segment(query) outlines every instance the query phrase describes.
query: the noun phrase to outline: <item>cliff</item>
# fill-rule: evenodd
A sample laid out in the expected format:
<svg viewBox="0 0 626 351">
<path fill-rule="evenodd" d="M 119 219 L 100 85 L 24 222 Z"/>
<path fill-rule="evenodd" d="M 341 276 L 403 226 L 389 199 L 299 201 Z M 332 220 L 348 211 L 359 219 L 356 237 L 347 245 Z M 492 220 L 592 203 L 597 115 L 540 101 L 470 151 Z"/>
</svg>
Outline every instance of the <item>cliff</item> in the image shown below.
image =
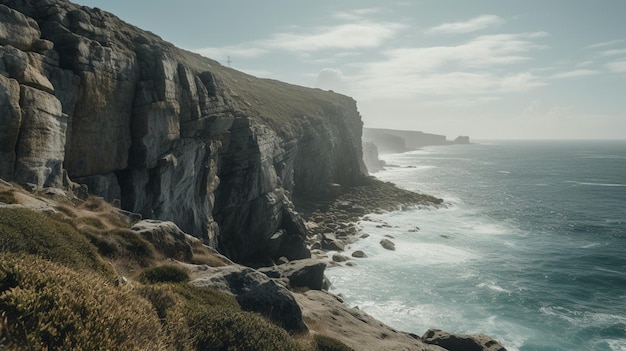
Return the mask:
<svg viewBox="0 0 626 351">
<path fill-rule="evenodd" d="M 364 141 L 369 141 L 373 142 L 378 146 L 381 153 L 397 153 L 415 149 L 425 146 L 436 145 L 444 145 L 448 143 L 446 137 L 447 136 L 421 132 L 421 131 L 398 130 L 388 129 L 365 128 L 363 134 Z"/>
<path fill-rule="evenodd" d="M 418 131 L 371 128 L 363 128 L 363 141 L 373 143 L 378 147 L 378 151 L 383 154 L 390 153 L 400 153 L 420 148 L 425 146 L 455 144 L 470 144 L 469 136 L 460 136 L 451 141 L 447 140 L 446 136 L 436 134 L 426 133 Z"/>
<path fill-rule="evenodd" d="M 238 262 L 258 262 L 282 256 L 292 259 L 307 257 L 309 253 L 304 244 L 306 230 L 292 203 L 292 197 L 306 198 L 325 193 L 338 184 L 349 186 L 359 183 L 363 176 L 361 140 L 362 123 L 354 100 L 342 95 L 254 77 L 223 66 L 217 62 L 180 49 L 101 10 L 78 6 L 63 0 L 0 0 L 0 173 L 0 177 L 39 190 L 49 187 L 77 188 L 77 184 L 86 185 L 90 192 L 121 204 L 123 209 L 151 218 L 173 221 L 184 231 L 202 239 Z"/>
</svg>

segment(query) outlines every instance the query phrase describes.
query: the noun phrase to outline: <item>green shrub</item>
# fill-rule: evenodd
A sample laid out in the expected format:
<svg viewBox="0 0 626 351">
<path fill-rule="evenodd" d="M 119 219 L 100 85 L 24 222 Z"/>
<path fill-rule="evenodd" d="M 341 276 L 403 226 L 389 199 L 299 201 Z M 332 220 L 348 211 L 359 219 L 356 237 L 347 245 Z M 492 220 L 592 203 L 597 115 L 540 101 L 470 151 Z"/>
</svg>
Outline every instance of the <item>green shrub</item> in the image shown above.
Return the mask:
<svg viewBox="0 0 626 351">
<path fill-rule="evenodd" d="M 313 338 L 316 344 L 318 351 L 354 351 L 354 350 L 338 340 L 333 338 L 322 335 L 316 334 Z"/>
<path fill-rule="evenodd" d="M 39 256 L 76 269 L 87 268 L 113 276 L 112 268 L 100 258 L 96 249 L 85 237 L 69 224 L 58 221 L 47 215 L 26 209 L 16 208 L 0 208 L 0 252 L 26 253 Z"/>
<path fill-rule="evenodd" d="M 9 204 L 13 204 L 17 203 L 15 196 L 13 191 L 7 190 L 3 190 L 5 191 L 0 191 L 0 202 L 2 203 Z"/>
<path fill-rule="evenodd" d="M 213 288 L 197 287 L 187 284 L 176 284 L 171 287 L 176 293 L 185 298 L 187 302 L 187 309 L 192 310 L 202 307 L 211 307 L 234 311 L 240 311 L 241 309 L 234 296 L 217 290 Z"/>
<path fill-rule="evenodd" d="M 295 340 L 283 329 L 279 328 L 260 316 L 249 312 L 235 312 L 224 310 L 207 308 L 190 312 L 190 330 L 196 339 L 195 346 L 197 351 L 210 351 L 214 350 L 229 351 L 243 351 L 247 350 L 270 351 L 294 351 L 300 349 Z"/>
<path fill-rule="evenodd" d="M 152 243 L 143 238 L 140 234 L 131 230 L 123 228 L 119 228 L 108 230 L 100 230 L 93 227 L 86 227 L 81 229 L 84 234 L 89 240 L 98 250 L 101 255 L 113 259 L 123 259 L 135 262 L 144 267 L 149 266 L 155 257 L 155 249 Z"/>
<path fill-rule="evenodd" d="M 181 267 L 169 265 L 164 265 L 145 269 L 140 275 L 139 280 L 145 283 L 156 283 L 173 282 L 171 283 L 185 282 L 189 280 L 189 275 L 187 270 Z"/>
<path fill-rule="evenodd" d="M 115 229 L 107 232 L 113 236 L 117 237 L 117 241 L 122 245 L 127 252 L 136 258 L 140 257 L 145 259 L 149 259 L 155 257 L 155 249 L 152 243 L 151 243 L 145 239 L 138 233 L 129 229 Z"/>
<path fill-rule="evenodd" d="M 81 217 L 76 219 L 75 221 L 75 225 L 77 226 L 84 225 L 91 226 L 91 227 L 103 230 L 105 227 L 104 223 L 98 218 L 97 217 L 85 216 L 86 217 Z"/>
<path fill-rule="evenodd" d="M 166 338 L 157 316 L 149 302 L 129 290 L 116 289 L 103 277 L 93 272 L 85 271 L 77 271 L 31 255 L 0 254 L 0 310 L 2 314 L 0 321 L 0 349 L 21 350 L 164 350 Z"/>
<path fill-rule="evenodd" d="M 141 286 L 137 290 L 142 296 L 152 303 L 170 340 L 169 344 L 181 351 L 190 350 L 210 350 L 231 351 L 242 350 L 275 351 L 308 350 L 308 347 L 300 347 L 296 341 L 284 330 L 274 325 L 266 319 L 256 314 L 242 311 L 233 296 L 223 293 L 211 288 L 200 288 L 185 284 L 166 283 Z"/>
<path fill-rule="evenodd" d="M 165 332 L 167 336 L 167 343 L 177 350 L 180 351 L 194 350 L 190 341 L 192 338 L 185 313 L 187 301 L 180 295 L 175 292 L 172 284 L 155 284 L 138 287 L 136 291 L 143 297 L 151 303 L 155 310 Z"/>
</svg>

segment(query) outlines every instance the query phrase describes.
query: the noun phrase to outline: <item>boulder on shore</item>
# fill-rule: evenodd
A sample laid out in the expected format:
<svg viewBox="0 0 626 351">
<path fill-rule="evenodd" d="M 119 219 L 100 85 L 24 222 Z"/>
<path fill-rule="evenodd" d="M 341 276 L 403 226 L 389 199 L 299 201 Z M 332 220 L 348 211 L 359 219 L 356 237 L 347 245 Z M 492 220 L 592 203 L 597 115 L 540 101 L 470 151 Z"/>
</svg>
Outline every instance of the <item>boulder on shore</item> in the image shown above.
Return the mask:
<svg viewBox="0 0 626 351">
<path fill-rule="evenodd" d="M 345 246 L 340 240 L 333 239 L 329 238 L 323 238 L 321 242 L 321 247 L 323 250 L 332 251 L 343 251 Z"/>
<path fill-rule="evenodd" d="M 290 288 L 307 288 L 315 290 L 322 290 L 324 286 L 324 272 L 326 268 L 326 264 L 324 261 L 316 259 L 305 259 L 303 260 L 298 260 L 271 267 L 260 268 L 259 272 L 266 274 L 268 277 L 277 279 L 282 278 L 286 278 L 289 282 Z"/>
<path fill-rule="evenodd" d="M 449 351 L 507 351 L 499 342 L 488 336 L 482 334 L 478 335 L 452 334 L 436 329 L 430 329 L 421 338 L 425 343 L 439 346 Z"/>
<path fill-rule="evenodd" d="M 391 241 L 388 239 L 382 239 L 380 242 L 381 246 L 386 249 L 394 251 L 395 249 L 395 244 Z"/>
<path fill-rule="evenodd" d="M 364 251 L 359 250 L 352 252 L 352 257 L 359 258 L 366 258 L 367 256 Z"/>
</svg>

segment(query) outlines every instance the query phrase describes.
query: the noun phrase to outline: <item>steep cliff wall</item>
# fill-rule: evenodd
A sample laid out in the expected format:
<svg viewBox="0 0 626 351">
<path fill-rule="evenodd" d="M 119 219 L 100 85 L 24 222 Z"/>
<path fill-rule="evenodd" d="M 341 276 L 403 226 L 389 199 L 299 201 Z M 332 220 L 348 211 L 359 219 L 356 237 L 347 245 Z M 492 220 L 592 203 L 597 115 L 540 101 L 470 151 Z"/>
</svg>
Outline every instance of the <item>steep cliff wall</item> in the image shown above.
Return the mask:
<svg viewBox="0 0 626 351">
<path fill-rule="evenodd" d="M 444 145 L 448 144 L 446 136 L 426 133 L 419 131 L 385 129 L 371 128 L 365 128 L 363 131 L 363 140 L 367 142 L 373 142 L 378 146 L 380 153 L 396 153 L 411 150 L 425 146 L 436 145 Z"/>
<path fill-rule="evenodd" d="M 302 242 L 305 229 L 291 202 L 291 197 L 324 193 L 332 183 L 347 185 L 358 183 L 362 177 L 361 146 L 362 123 L 353 99 L 338 94 L 261 79 L 224 67 L 216 62 L 177 48 L 151 33 L 142 31 L 101 10 L 78 6 L 63 0 L 0 0 L 0 177 L 36 188 L 67 186 L 70 181 L 88 185 L 91 191 L 110 200 L 120 199 L 123 208 L 151 218 L 172 220 L 185 231 L 202 238 L 237 261 L 247 262 L 285 255 L 297 258 L 308 254 Z"/>
</svg>

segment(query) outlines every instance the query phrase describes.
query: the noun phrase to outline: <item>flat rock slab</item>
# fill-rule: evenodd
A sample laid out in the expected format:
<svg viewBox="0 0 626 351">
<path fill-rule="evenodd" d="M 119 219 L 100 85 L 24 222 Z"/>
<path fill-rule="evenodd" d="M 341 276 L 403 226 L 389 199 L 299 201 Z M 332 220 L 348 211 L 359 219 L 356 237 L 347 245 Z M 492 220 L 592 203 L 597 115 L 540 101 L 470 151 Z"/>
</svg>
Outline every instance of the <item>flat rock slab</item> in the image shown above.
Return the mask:
<svg viewBox="0 0 626 351">
<path fill-rule="evenodd" d="M 357 351 L 378 351 L 382 350 L 391 351 L 445 351 L 445 349 L 435 345 L 425 344 L 419 337 L 394 330 L 360 310 L 356 308 L 351 308 L 346 305 L 337 297 L 327 292 L 311 290 L 303 293 L 295 293 L 294 296 L 302 308 L 304 318 L 310 324 L 310 328 L 321 334 L 337 339 Z"/>
<path fill-rule="evenodd" d="M 449 351 L 507 351 L 499 342 L 488 336 L 480 334 L 478 335 L 453 334 L 437 329 L 430 329 L 422 336 L 422 340 L 426 343 L 440 346 Z"/>
</svg>

